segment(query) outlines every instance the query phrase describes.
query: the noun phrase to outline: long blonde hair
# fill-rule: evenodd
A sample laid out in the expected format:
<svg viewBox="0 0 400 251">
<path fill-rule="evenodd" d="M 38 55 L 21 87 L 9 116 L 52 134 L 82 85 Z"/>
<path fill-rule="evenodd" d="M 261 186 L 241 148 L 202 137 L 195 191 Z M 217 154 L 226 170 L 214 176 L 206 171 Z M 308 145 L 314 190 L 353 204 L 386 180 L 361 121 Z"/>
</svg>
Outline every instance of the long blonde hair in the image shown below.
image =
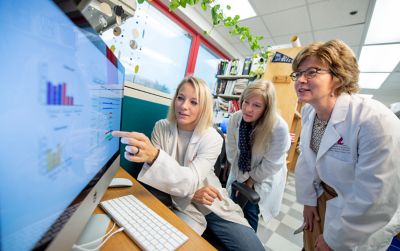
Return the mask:
<svg viewBox="0 0 400 251">
<path fill-rule="evenodd" d="M 188 76 L 181 81 L 177 88 L 172 100 L 170 108 L 167 117 L 168 121 L 176 123 L 175 104 L 176 99 L 180 89 L 183 85 L 187 83 L 191 84 L 194 88 L 197 96 L 198 105 L 200 109 L 198 117 L 196 121 L 196 132 L 201 134 L 208 128 L 212 126 L 212 118 L 213 114 L 212 108 L 213 102 L 211 93 L 206 83 L 201 79 L 197 78 L 193 76 Z"/>
<path fill-rule="evenodd" d="M 276 107 L 276 98 L 275 89 L 273 84 L 270 80 L 259 79 L 248 85 L 249 86 L 245 89 L 240 98 L 240 109 L 244 101 L 250 99 L 255 96 L 261 95 L 264 100 L 266 105 L 265 110 L 263 114 L 258 120 L 255 128 L 252 133 L 252 154 L 261 154 L 267 150 L 270 146 L 270 140 L 272 136 L 272 130 L 276 122 L 278 117 Z"/>
</svg>

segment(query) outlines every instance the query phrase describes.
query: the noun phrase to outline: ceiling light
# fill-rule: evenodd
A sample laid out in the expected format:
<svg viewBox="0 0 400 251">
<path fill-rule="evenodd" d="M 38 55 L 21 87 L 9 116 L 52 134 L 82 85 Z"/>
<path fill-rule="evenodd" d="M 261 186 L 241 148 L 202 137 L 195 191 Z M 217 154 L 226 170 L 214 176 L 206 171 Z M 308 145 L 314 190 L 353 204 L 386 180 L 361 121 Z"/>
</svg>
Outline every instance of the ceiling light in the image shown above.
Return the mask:
<svg viewBox="0 0 400 251">
<path fill-rule="evenodd" d="M 212 7 L 216 5 L 216 4 L 220 4 L 221 8 L 226 16 L 229 16 L 234 17 L 235 15 L 239 15 L 241 20 L 249 18 L 256 16 L 256 14 L 253 8 L 249 2 L 248 0 L 215 0 L 209 5 Z M 232 9 L 227 10 L 227 6 L 228 4 L 231 8 Z"/>
<path fill-rule="evenodd" d="M 396 42 L 400 42 L 400 31 L 399 27 L 400 19 L 399 11 L 400 7 L 400 0 L 376 0 L 376 1 L 372 16 L 366 37 L 365 44 L 387 43 Z"/>
<path fill-rule="evenodd" d="M 360 73 L 359 79 L 359 83 L 358 83 L 360 88 L 371 89 L 379 89 L 382 84 L 386 79 L 389 75 L 391 73 Z"/>
<path fill-rule="evenodd" d="M 400 60 L 400 44 L 386 44 L 388 45 L 383 45 L 363 46 L 361 51 L 359 63 L 360 71 L 365 72 L 392 72 Z"/>
</svg>

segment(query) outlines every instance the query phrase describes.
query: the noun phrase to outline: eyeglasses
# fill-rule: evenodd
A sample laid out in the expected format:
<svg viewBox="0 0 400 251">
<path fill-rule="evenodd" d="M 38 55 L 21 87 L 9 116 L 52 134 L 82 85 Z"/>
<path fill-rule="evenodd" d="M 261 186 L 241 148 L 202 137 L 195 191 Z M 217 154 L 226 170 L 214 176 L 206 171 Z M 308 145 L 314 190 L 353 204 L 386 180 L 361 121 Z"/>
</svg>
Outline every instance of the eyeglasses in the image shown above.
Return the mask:
<svg viewBox="0 0 400 251">
<path fill-rule="evenodd" d="M 323 71 L 326 72 L 330 72 L 330 70 L 317 68 L 309 68 L 303 71 L 293 72 L 290 75 L 290 76 L 293 81 L 297 81 L 304 73 L 304 75 L 307 80 L 310 79 L 314 78 L 316 75 Z"/>
</svg>

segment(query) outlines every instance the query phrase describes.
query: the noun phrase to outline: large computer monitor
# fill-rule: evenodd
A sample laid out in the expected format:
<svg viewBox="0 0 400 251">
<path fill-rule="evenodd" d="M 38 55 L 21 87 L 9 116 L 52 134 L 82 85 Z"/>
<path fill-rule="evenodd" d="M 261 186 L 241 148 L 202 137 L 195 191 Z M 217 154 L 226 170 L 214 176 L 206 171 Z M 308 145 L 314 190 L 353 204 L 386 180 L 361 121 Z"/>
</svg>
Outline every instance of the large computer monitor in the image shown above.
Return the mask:
<svg viewBox="0 0 400 251">
<path fill-rule="evenodd" d="M 33 249 L 70 250 L 102 197 L 110 181 L 119 167 L 119 141 L 111 136 L 111 130 L 120 130 L 124 75 L 124 69 L 115 57 L 95 34 L 74 24 L 56 3 L 49 0 L 38 0 L 32 1 L 14 0 L 12 1 L 0 1 L 0 102 L 1 106 L 0 113 L 0 250 L 29 250 Z M 57 2 L 65 5 L 78 23 L 82 23 L 85 19 L 76 15 L 77 11 L 72 9 L 75 1 L 63 1 Z"/>
</svg>

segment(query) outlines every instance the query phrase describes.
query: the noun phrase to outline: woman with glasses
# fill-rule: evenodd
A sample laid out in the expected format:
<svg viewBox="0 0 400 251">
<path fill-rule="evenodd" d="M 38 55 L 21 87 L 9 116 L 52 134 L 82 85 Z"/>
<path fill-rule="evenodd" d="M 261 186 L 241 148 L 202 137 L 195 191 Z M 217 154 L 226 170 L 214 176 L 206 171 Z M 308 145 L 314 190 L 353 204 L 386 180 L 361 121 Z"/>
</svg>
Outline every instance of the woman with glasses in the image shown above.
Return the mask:
<svg viewBox="0 0 400 251">
<path fill-rule="evenodd" d="M 307 103 L 302 111 L 301 153 L 297 162 L 295 173 L 296 177 L 296 193 L 298 202 L 304 205 L 304 250 L 386 250 L 391 240 L 400 230 L 400 213 L 399 209 L 400 199 L 400 122 L 388 108 L 374 100 L 354 95 L 358 89 L 359 68 L 356 59 L 350 48 L 340 40 L 332 40 L 325 43 L 316 42 L 303 49 L 296 57 L 292 66 L 293 72 L 291 76 L 295 82 L 295 88 L 299 101 Z"/>
<path fill-rule="evenodd" d="M 222 147 L 222 138 L 212 126 L 212 97 L 207 85 L 203 80 L 193 77 L 187 77 L 178 85 L 169 110 L 168 118 L 158 121 L 153 129 L 151 142 L 145 135 L 135 132 L 113 132 L 113 136 L 122 137 L 121 142 L 128 145 L 125 148 L 125 158 L 129 161 L 141 163 L 145 163 L 138 177 L 140 181 L 171 195 L 173 202 L 173 211 L 197 232 L 201 235 L 207 226 L 221 241 L 228 250 L 264 250 L 262 244 L 243 216 L 242 209 L 231 200 L 215 174 L 213 168 Z M 212 191 L 217 199 L 212 205 L 192 202 L 195 192 L 206 185 L 212 185 Z"/>
</svg>

